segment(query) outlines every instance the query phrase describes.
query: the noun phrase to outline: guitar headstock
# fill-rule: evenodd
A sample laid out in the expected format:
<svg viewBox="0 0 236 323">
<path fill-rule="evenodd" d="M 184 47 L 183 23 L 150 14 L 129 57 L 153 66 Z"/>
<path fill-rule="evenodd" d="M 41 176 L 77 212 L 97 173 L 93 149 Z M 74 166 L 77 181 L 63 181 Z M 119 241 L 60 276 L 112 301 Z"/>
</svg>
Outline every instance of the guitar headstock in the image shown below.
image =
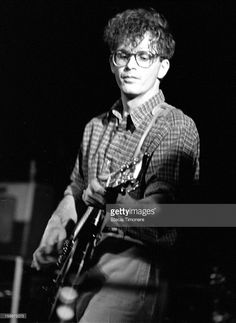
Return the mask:
<svg viewBox="0 0 236 323">
<path fill-rule="evenodd" d="M 139 154 L 141 155 L 137 157 L 128 162 L 124 163 L 120 168 L 120 169 L 110 174 L 110 181 L 108 187 L 109 188 L 115 189 L 122 193 L 134 191 L 140 184 L 140 180 L 144 166 L 148 156 L 150 155 L 146 154 Z"/>
</svg>

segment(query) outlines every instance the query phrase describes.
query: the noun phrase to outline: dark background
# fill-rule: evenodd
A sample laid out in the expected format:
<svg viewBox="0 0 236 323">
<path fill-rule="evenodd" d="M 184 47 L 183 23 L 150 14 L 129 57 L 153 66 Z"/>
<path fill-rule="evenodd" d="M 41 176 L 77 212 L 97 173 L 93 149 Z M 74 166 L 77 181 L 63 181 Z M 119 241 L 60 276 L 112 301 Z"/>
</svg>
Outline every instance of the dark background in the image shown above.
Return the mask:
<svg viewBox="0 0 236 323">
<path fill-rule="evenodd" d="M 235 32 L 236 10 L 233 1 L 125 1 L 105 0 L 93 2 L 85 1 L 20 1 L 0 0 L 0 174 L 0 181 L 29 181 L 30 160 L 35 160 L 37 167 L 36 181 L 54 187 L 56 204 L 61 197 L 74 164 L 84 126 L 93 116 L 106 111 L 120 95 L 109 69 L 107 50 L 103 43 L 103 28 L 109 18 L 123 9 L 135 7 L 153 7 L 164 14 L 171 25 L 176 42 L 176 53 L 171 62 L 171 68 L 161 86 L 167 102 L 181 109 L 196 121 L 201 141 L 201 177 L 199 201 L 205 203 L 235 203 L 236 169 L 236 133 L 235 90 L 236 84 L 235 71 Z M 194 282 L 194 289 L 191 293 L 190 308 L 199 284 L 205 283 L 213 265 L 222 267 L 232 285 L 235 280 L 236 239 L 235 228 L 195 228 L 184 230 L 178 255 L 179 264 L 177 280 L 184 286 L 184 282 L 188 281 L 188 287 Z M 184 295 L 189 293 L 184 289 Z"/>
<path fill-rule="evenodd" d="M 37 162 L 37 181 L 53 185 L 59 197 L 67 182 L 74 163 L 82 132 L 86 123 L 92 116 L 107 110 L 119 95 L 113 76 L 109 70 L 108 53 L 103 42 L 103 28 L 109 18 L 114 14 L 128 7 L 153 7 L 164 14 L 170 23 L 176 40 L 176 52 L 171 64 L 171 68 L 162 85 L 167 102 L 181 109 L 194 119 L 199 130 L 201 141 L 201 189 L 204 202 L 235 202 L 236 163 L 235 144 L 236 139 L 235 124 L 235 102 L 234 91 L 236 83 L 234 78 L 235 66 L 234 56 L 235 42 L 234 36 L 236 12 L 233 2 L 225 1 L 132 1 L 126 2 L 111 0 L 102 0 L 94 3 L 87 1 L 0 1 L 0 82 L 0 105 L 1 109 L 0 126 L 1 131 L 0 144 L 0 181 L 27 181 L 29 176 L 29 163 L 33 158 Z"/>
<path fill-rule="evenodd" d="M 236 156 L 235 149 L 236 137 L 235 98 L 234 93 L 236 84 L 235 73 L 235 39 L 236 11 L 233 1 L 128 1 L 104 0 L 95 2 L 83 1 L 19 1 L 1 0 L 0 5 L 0 107 L 1 111 L 0 124 L 0 181 L 29 181 L 30 160 L 35 160 L 37 167 L 36 182 L 49 184 L 55 191 L 55 204 L 60 199 L 73 167 L 84 127 L 91 117 L 107 110 L 118 97 L 119 92 L 109 68 L 108 59 L 109 54 L 103 42 L 103 28 L 109 18 L 123 9 L 135 7 L 153 7 L 165 15 L 171 26 L 176 42 L 176 53 L 171 62 L 171 68 L 163 82 L 162 86 L 167 102 L 181 109 L 196 122 L 200 134 L 201 144 L 201 174 L 200 201 L 206 203 L 235 203 L 236 169 Z"/>
</svg>

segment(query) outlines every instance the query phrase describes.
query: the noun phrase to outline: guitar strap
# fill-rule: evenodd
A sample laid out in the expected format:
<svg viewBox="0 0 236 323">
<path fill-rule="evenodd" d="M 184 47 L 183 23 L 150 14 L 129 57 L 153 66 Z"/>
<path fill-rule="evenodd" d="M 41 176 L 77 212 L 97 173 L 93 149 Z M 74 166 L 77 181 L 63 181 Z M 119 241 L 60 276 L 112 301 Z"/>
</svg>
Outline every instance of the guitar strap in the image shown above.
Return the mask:
<svg viewBox="0 0 236 323">
<path fill-rule="evenodd" d="M 161 141 L 165 136 L 168 132 L 169 128 L 168 122 L 166 121 L 166 117 L 174 108 L 174 107 L 164 102 L 159 104 L 154 108 L 153 113 L 153 117 L 151 121 L 144 132 L 136 149 L 134 154 L 134 158 L 136 158 L 140 155 L 142 149 L 142 152 L 151 155 L 154 151 L 159 145 Z"/>
<path fill-rule="evenodd" d="M 163 139 L 168 133 L 170 126 L 167 119 L 167 115 L 174 109 L 174 107 L 164 102 L 157 105 L 154 109 L 153 117 L 151 121 L 145 130 L 138 144 L 134 154 L 134 158 L 143 159 L 143 166 L 140 172 L 139 180 L 139 184 L 138 188 L 133 191 L 129 193 L 133 198 L 137 199 L 142 197 L 144 192 L 144 186 L 143 184 L 145 180 L 145 175 L 150 161 L 154 152 L 160 144 Z"/>
</svg>

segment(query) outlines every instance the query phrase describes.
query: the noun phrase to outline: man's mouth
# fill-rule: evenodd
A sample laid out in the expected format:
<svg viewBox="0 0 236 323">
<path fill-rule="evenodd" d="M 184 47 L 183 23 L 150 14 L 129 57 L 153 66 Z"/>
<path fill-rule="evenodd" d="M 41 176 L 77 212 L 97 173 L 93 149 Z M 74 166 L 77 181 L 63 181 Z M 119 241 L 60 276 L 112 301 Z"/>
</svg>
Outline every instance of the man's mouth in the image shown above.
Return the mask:
<svg viewBox="0 0 236 323">
<path fill-rule="evenodd" d="M 124 80 L 122 81 L 130 83 L 137 81 L 138 79 L 138 78 L 132 75 L 124 75 L 120 77 Z"/>
<path fill-rule="evenodd" d="M 122 79 L 138 79 L 136 76 L 132 75 L 122 75 L 122 77 L 121 75 Z"/>
</svg>

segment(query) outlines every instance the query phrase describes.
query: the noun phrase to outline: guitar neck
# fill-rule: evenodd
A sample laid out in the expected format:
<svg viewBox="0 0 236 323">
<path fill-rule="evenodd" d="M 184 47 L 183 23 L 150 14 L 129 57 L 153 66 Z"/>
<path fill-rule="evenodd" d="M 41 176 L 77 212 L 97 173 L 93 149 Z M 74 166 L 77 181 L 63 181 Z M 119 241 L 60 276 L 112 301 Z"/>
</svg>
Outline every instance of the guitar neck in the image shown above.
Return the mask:
<svg viewBox="0 0 236 323">
<path fill-rule="evenodd" d="M 79 221 L 78 221 L 74 230 L 73 237 L 73 239 L 77 239 L 76 238 L 83 227 L 87 221 L 91 214 L 94 210 L 94 207 L 90 206 L 86 209 L 86 211 L 85 212 Z"/>
</svg>

